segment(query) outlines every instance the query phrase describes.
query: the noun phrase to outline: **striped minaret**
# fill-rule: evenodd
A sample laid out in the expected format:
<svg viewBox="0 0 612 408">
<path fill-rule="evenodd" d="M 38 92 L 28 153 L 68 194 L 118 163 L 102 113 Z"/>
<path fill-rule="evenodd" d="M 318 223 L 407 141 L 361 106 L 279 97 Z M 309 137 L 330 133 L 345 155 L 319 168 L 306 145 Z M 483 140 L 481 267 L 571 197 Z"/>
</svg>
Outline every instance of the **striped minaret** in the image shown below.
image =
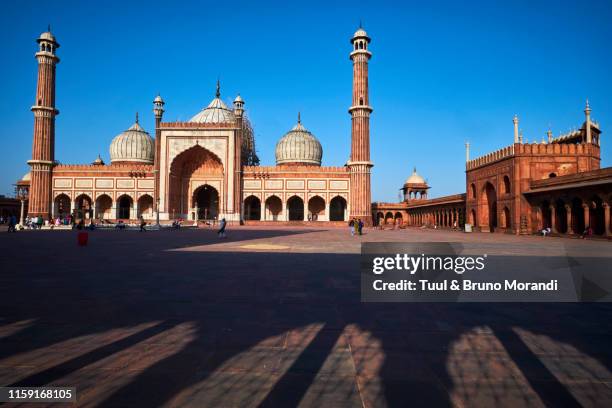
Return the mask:
<svg viewBox="0 0 612 408">
<path fill-rule="evenodd" d="M 52 195 L 52 170 L 54 162 L 55 136 L 55 116 L 60 113 L 55 107 L 55 87 L 56 65 L 60 60 L 55 54 L 60 45 L 56 41 L 49 28 L 47 32 L 42 33 L 38 39 L 39 49 L 35 55 L 38 62 L 38 73 L 36 97 L 35 104 L 31 109 L 34 114 L 34 123 L 32 157 L 28 163 L 31 168 L 31 176 L 28 215 L 33 216 L 41 216 L 45 219 L 52 217 L 51 211 Z"/>
<path fill-rule="evenodd" d="M 351 155 L 347 165 L 350 172 L 350 218 L 360 218 L 366 225 L 372 225 L 371 204 L 371 190 L 370 175 L 373 164 L 370 160 L 369 120 L 372 109 L 369 103 L 368 78 L 368 63 L 372 55 L 368 48 L 370 40 L 365 31 L 360 27 L 355 33 L 351 41 L 353 49 L 349 56 L 353 62 L 353 88 L 352 105 L 349 110 L 352 118 L 351 149 Z"/>
</svg>

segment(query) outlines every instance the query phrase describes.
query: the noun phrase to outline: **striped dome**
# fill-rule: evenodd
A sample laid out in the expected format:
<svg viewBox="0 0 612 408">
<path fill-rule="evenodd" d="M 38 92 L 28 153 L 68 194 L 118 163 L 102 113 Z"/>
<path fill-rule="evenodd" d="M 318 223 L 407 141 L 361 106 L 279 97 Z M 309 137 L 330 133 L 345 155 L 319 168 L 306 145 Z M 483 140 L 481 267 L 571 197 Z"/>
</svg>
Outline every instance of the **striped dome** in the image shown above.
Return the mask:
<svg viewBox="0 0 612 408">
<path fill-rule="evenodd" d="M 139 125 L 137 116 L 135 123 L 127 130 L 116 136 L 111 142 L 110 149 L 111 163 L 131 162 L 149 164 L 153 164 L 154 160 L 154 144 L 153 140 L 147 132 Z"/>
<path fill-rule="evenodd" d="M 276 146 L 276 161 L 277 165 L 284 164 L 292 164 L 315 165 L 320 166 L 322 158 L 322 146 L 315 136 L 302 125 L 298 114 L 298 123 L 286 134 L 280 139 Z"/>
<path fill-rule="evenodd" d="M 230 123 L 234 123 L 236 119 L 234 114 L 219 97 L 215 97 L 209 105 L 189 120 L 189 122 L 198 123 L 217 124 Z"/>
<path fill-rule="evenodd" d="M 217 84 L 215 97 L 208 106 L 190 119 L 189 122 L 195 123 L 216 124 L 234 123 L 237 119 L 232 110 L 229 109 L 221 99 L 220 86 L 219 80 Z"/>
</svg>

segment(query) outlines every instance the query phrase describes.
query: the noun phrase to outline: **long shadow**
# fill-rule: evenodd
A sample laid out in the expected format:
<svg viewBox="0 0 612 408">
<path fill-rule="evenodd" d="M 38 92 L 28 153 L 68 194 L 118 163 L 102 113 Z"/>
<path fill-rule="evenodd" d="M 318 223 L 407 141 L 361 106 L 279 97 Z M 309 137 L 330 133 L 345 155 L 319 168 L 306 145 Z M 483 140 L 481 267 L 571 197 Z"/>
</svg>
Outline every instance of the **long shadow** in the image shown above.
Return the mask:
<svg viewBox="0 0 612 408">
<path fill-rule="evenodd" d="M 378 342 L 384 356 L 366 355 L 363 364 L 381 360 L 377 375 L 381 383 L 378 391 L 368 394 L 371 378 L 361 373 L 362 367 L 357 367 L 362 395 L 369 405 L 421 405 L 450 406 L 456 402 L 449 398 L 458 376 L 448 372 L 447 362 L 451 345 L 474 327 L 488 326 L 503 345 L 536 394 L 547 404 L 578 404 L 576 398 L 510 328 L 517 326 L 535 333 L 545 333 L 555 341 L 571 345 L 612 371 L 611 358 L 602 349 L 605 342 L 612 343 L 612 330 L 601 330 L 602 344 L 594 345 L 589 337 L 591 325 L 575 326 L 579 320 L 605 324 L 612 314 L 610 305 L 578 305 L 571 307 L 552 305 L 364 304 L 359 301 L 359 256 L 344 254 L 325 254 L 170 252 L 164 250 L 203 244 L 202 234 L 194 233 L 163 241 L 140 239 L 129 247 L 122 240 L 104 242 L 100 232 L 97 251 L 76 248 L 66 257 L 58 257 L 58 251 L 73 238 L 43 239 L 41 246 L 25 249 L 24 258 L 3 262 L 10 274 L 0 276 L 0 310 L 7 323 L 34 318 L 38 319 L 32 326 L 0 341 L 0 359 L 44 347 L 80 336 L 157 321 L 165 322 L 14 382 L 18 386 L 33 386 L 51 383 L 95 362 L 131 347 L 183 322 L 195 323 L 195 337 L 179 351 L 146 367 L 127 384 L 113 391 L 101 405 L 163 405 L 181 393 L 217 375 L 220 368 L 247 352 L 251 352 L 274 337 L 314 323 L 321 324 L 332 330 L 319 332 L 301 351 L 285 373 L 275 370 L 258 372 L 263 376 L 270 375 L 275 381 L 266 388 L 252 378 L 249 370 L 273 361 L 282 350 L 282 344 L 266 345 L 262 354 L 246 362 L 247 371 L 228 371 L 227 375 L 239 383 L 245 381 L 240 402 L 265 406 L 294 406 L 302 401 L 346 327 L 351 325 L 371 334 L 372 340 Z M 235 237 L 239 240 L 292 235 L 286 231 L 254 231 Z M 335 401 L 342 405 L 353 405 L 355 394 L 350 391 Z M 565 307 L 565 318 L 550 322 L 559 315 L 553 310 Z M 197 395 L 191 404 L 200 406 Z M 232 398 L 229 393 L 218 398 Z M 39 262 L 32 265 L 37 253 Z M 555 325 L 552 333 L 545 329 Z"/>
</svg>

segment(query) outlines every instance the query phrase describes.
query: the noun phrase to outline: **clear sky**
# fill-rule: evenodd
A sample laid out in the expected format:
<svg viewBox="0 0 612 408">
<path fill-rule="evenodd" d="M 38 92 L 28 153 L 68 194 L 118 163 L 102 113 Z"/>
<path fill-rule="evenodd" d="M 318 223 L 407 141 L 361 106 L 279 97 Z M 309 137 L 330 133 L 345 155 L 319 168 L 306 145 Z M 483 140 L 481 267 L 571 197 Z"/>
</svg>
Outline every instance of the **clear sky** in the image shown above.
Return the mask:
<svg viewBox="0 0 612 408">
<path fill-rule="evenodd" d="M 152 100 L 159 91 L 166 102 L 165 120 L 187 120 L 213 99 L 216 79 L 220 76 L 222 97 L 228 103 L 240 92 L 255 129 L 257 149 L 263 164 L 274 164 L 274 148 L 278 139 L 295 124 L 297 112 L 301 110 L 303 123 L 323 143 L 323 165 L 344 165 L 349 155 L 351 86 L 350 38 L 361 20 L 372 39 L 370 72 L 371 134 L 373 201 L 397 201 L 399 189 L 415 165 L 432 187 L 430 196 L 465 192 L 464 141 L 471 141 L 473 157 L 510 144 L 513 138 L 512 117 L 517 112 L 526 140 L 541 140 L 550 124 L 555 135 L 583 124 L 585 97 L 590 99 L 594 118 L 602 124 L 602 167 L 610 166 L 612 155 L 608 131 L 612 126 L 612 2 L 606 1 L 494 1 L 472 2 L 443 1 L 385 2 L 243 2 L 239 1 L 49 2 L 16 1 L 3 3 L 0 19 L 0 34 L 3 41 L 0 69 L 0 139 L 4 152 L 0 165 L 0 194 L 13 194 L 12 184 L 29 170 L 26 162 L 31 156 L 33 116 L 29 109 L 34 100 L 36 82 L 35 39 L 50 24 L 60 44 L 57 86 L 56 158 L 63 163 L 91 163 L 99 152 L 108 163 L 111 138 L 132 125 L 136 111 L 140 112 L 141 124 L 153 135 Z"/>
</svg>

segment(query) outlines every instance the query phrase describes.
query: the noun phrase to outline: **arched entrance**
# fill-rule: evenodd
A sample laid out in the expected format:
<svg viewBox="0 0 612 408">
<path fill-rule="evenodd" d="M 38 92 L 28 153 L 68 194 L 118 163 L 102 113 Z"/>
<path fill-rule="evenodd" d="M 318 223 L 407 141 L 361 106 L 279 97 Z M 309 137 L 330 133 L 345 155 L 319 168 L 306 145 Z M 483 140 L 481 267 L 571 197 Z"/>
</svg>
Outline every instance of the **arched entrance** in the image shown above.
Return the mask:
<svg viewBox="0 0 612 408">
<path fill-rule="evenodd" d="M 308 219 L 313 221 L 317 221 L 321 217 L 325 215 L 325 201 L 319 196 L 314 196 L 309 200 L 308 205 Z"/>
<path fill-rule="evenodd" d="M 75 203 L 75 219 L 81 219 L 85 220 L 93 217 L 93 213 L 92 200 L 89 196 L 85 194 L 81 194 L 76 198 Z"/>
<path fill-rule="evenodd" d="M 190 218 L 193 216 L 194 202 L 198 201 L 199 207 L 203 208 L 201 200 L 196 199 L 197 190 L 191 191 L 193 184 L 198 185 L 205 181 L 216 180 L 221 184 L 224 177 L 224 171 L 222 162 L 215 154 L 199 145 L 196 145 L 186 150 L 175 157 L 170 166 L 169 179 L 167 211 L 174 217 L 186 217 Z M 218 203 L 223 201 L 217 197 Z M 219 211 L 219 207 L 217 207 L 216 216 Z M 207 211 L 207 218 L 211 218 Z"/>
<path fill-rule="evenodd" d="M 398 224 L 398 226 L 403 224 L 403 218 L 401 213 L 400 212 L 396 212 L 394 217 L 394 221 L 397 226 Z"/>
<path fill-rule="evenodd" d="M 105 194 L 102 194 L 97 198 L 96 203 L 96 217 L 99 219 L 108 219 L 112 218 L 112 201 L 111 197 Z"/>
<path fill-rule="evenodd" d="M 343 197 L 337 196 L 330 201 L 330 221 L 345 221 L 345 214 L 347 206 L 346 200 Z"/>
<path fill-rule="evenodd" d="M 251 195 L 245 199 L 244 204 L 244 220 L 261 220 L 261 202 L 259 198 L 255 196 Z"/>
<path fill-rule="evenodd" d="M 393 213 L 389 212 L 388 211 L 385 215 L 385 219 L 384 223 L 387 224 L 392 224 L 393 222 Z"/>
<path fill-rule="evenodd" d="M 293 196 L 288 200 L 287 205 L 289 213 L 289 221 L 304 221 L 304 204 L 301 198 L 297 196 Z"/>
<path fill-rule="evenodd" d="M 137 204 L 137 213 L 138 217 L 142 217 L 146 219 L 153 219 L 153 199 L 149 194 L 145 194 L 139 198 Z"/>
<path fill-rule="evenodd" d="M 510 215 L 510 210 L 507 208 L 509 207 L 504 207 L 501 214 L 502 221 L 501 223 L 503 228 L 507 229 L 511 228 Z"/>
<path fill-rule="evenodd" d="M 193 192 L 193 208 L 197 208 L 197 219 L 208 220 L 216 219 L 219 214 L 219 193 L 215 188 L 207 184 L 199 187 Z"/>
<path fill-rule="evenodd" d="M 481 230 L 492 232 L 497 228 L 497 200 L 495 187 L 488 181 L 483 188 L 481 196 L 481 217 L 480 222 Z"/>
<path fill-rule="evenodd" d="M 70 198 L 65 194 L 59 194 L 54 200 L 54 211 L 55 209 L 54 217 L 65 218 L 70 214 Z"/>
<path fill-rule="evenodd" d="M 132 207 L 132 198 L 127 195 L 123 195 L 117 199 L 117 214 L 116 219 L 130 219 L 130 211 Z"/>
<path fill-rule="evenodd" d="M 266 213 L 265 218 L 267 220 L 278 221 L 282 211 L 282 202 L 280 198 L 276 196 L 270 196 L 265 202 L 265 209 Z"/>
</svg>

